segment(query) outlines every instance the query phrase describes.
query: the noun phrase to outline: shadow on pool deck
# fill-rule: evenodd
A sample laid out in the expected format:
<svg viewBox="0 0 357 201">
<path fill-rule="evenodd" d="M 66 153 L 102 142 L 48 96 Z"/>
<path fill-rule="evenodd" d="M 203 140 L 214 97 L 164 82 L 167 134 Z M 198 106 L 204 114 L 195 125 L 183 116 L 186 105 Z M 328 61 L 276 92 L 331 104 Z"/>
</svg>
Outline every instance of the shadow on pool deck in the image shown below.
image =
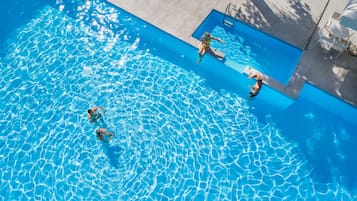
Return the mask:
<svg viewBox="0 0 357 201">
<path fill-rule="evenodd" d="M 307 43 L 310 36 L 313 32 L 315 25 L 314 21 L 309 13 L 309 9 L 310 9 L 308 5 L 304 5 L 299 1 L 291 1 L 290 10 L 279 10 L 278 13 L 274 12 L 270 6 L 264 1 L 253 0 L 242 4 L 241 14 L 239 15 L 239 19 L 269 34 L 273 35 L 298 47 L 303 49 Z M 303 36 L 301 37 L 290 37 L 295 35 Z"/>
</svg>

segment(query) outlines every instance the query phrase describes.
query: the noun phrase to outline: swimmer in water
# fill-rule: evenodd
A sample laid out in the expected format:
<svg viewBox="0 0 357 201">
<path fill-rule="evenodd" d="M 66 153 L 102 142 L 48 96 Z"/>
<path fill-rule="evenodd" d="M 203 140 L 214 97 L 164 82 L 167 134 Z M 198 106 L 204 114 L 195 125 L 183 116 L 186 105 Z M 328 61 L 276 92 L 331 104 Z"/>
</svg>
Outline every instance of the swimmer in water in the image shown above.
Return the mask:
<svg viewBox="0 0 357 201">
<path fill-rule="evenodd" d="M 93 123 L 97 121 L 98 119 L 102 118 L 102 114 L 99 113 L 98 110 L 102 110 L 103 114 L 105 112 L 103 107 L 99 106 L 98 107 L 94 107 L 90 109 L 88 109 L 88 119 L 90 123 Z"/>
<path fill-rule="evenodd" d="M 249 97 L 252 98 L 258 95 L 258 94 L 262 87 L 263 83 L 263 76 L 262 74 L 258 72 L 255 72 L 251 74 L 248 77 L 249 79 L 254 78 L 256 79 L 256 82 L 249 93 Z"/>
<path fill-rule="evenodd" d="M 100 128 L 96 130 L 96 135 L 98 140 L 100 140 L 104 142 L 109 142 L 114 136 L 114 134 L 110 132 L 108 132 L 106 128 Z"/>
</svg>

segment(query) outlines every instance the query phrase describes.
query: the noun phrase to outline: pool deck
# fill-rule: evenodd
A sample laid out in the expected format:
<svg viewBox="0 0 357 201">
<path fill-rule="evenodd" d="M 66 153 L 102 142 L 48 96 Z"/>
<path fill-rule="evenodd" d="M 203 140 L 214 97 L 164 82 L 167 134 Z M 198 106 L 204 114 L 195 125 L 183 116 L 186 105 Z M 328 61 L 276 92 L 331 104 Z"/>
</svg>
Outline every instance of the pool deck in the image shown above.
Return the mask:
<svg viewBox="0 0 357 201">
<path fill-rule="evenodd" d="M 293 98 L 297 98 L 304 83 L 307 82 L 357 107 L 357 58 L 350 55 L 346 52 L 342 53 L 339 57 L 335 57 L 338 53 L 334 51 L 325 52 L 318 44 L 314 46 L 314 42 L 317 38 L 319 32 L 334 12 L 341 13 L 346 5 L 348 0 L 304 0 L 299 1 L 283 0 L 214 0 L 210 1 L 204 0 L 173 0 L 169 1 L 155 0 L 107 0 L 110 2 L 192 45 L 198 47 L 200 42 L 191 36 L 194 31 L 209 13 L 213 8 L 224 13 L 229 3 L 237 6 L 240 10 L 236 17 L 252 26 L 281 39 L 304 50 L 303 55 L 290 81 L 286 86 L 265 75 L 265 83 Z M 357 44 L 357 34 L 355 30 L 351 40 L 354 44 Z"/>
</svg>

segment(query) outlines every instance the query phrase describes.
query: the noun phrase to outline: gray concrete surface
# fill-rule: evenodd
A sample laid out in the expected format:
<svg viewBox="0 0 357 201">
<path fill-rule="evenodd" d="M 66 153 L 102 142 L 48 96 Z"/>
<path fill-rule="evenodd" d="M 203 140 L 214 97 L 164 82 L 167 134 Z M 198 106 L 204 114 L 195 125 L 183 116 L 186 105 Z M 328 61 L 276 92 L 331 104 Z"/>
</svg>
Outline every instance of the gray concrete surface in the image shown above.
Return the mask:
<svg viewBox="0 0 357 201">
<path fill-rule="evenodd" d="M 304 49 L 304 53 L 288 85 L 277 83 L 274 79 L 267 77 L 266 83 L 280 91 L 294 98 L 298 97 L 300 91 L 304 83 L 307 82 L 357 107 L 357 57 L 354 57 L 345 52 L 335 59 L 334 56 L 338 53 L 333 51 L 325 52 L 319 44 L 313 46 L 314 41 L 317 39 L 319 32 L 335 11 L 341 13 L 347 2 L 347 0 L 273 0 L 193 0 L 172 0 L 168 1 L 160 0 L 107 0 L 110 2 L 173 35 L 195 46 L 199 47 L 199 41 L 190 36 L 212 9 L 214 9 L 224 12 L 228 4 L 231 3 L 241 8 L 241 11 L 236 17 L 265 32 L 277 37 L 298 47 Z M 357 34 L 355 31 L 351 41 L 357 44 Z"/>
</svg>

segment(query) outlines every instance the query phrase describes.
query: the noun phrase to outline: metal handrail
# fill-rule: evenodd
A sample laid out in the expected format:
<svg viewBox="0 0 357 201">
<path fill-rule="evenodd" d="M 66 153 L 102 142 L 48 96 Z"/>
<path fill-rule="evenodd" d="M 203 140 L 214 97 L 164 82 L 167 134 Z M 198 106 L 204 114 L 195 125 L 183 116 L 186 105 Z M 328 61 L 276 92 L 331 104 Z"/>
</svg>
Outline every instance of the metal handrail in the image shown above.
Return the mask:
<svg viewBox="0 0 357 201">
<path fill-rule="evenodd" d="M 236 18 L 236 16 L 232 16 L 230 12 L 229 12 L 231 8 L 232 4 L 231 1 L 227 6 L 225 10 L 223 21 L 223 25 L 224 24 L 232 28 L 234 24 L 235 23 L 233 23 L 230 21 L 226 19 L 228 15 L 231 18 Z M 240 8 L 236 11 L 239 12 L 240 12 Z"/>
</svg>

